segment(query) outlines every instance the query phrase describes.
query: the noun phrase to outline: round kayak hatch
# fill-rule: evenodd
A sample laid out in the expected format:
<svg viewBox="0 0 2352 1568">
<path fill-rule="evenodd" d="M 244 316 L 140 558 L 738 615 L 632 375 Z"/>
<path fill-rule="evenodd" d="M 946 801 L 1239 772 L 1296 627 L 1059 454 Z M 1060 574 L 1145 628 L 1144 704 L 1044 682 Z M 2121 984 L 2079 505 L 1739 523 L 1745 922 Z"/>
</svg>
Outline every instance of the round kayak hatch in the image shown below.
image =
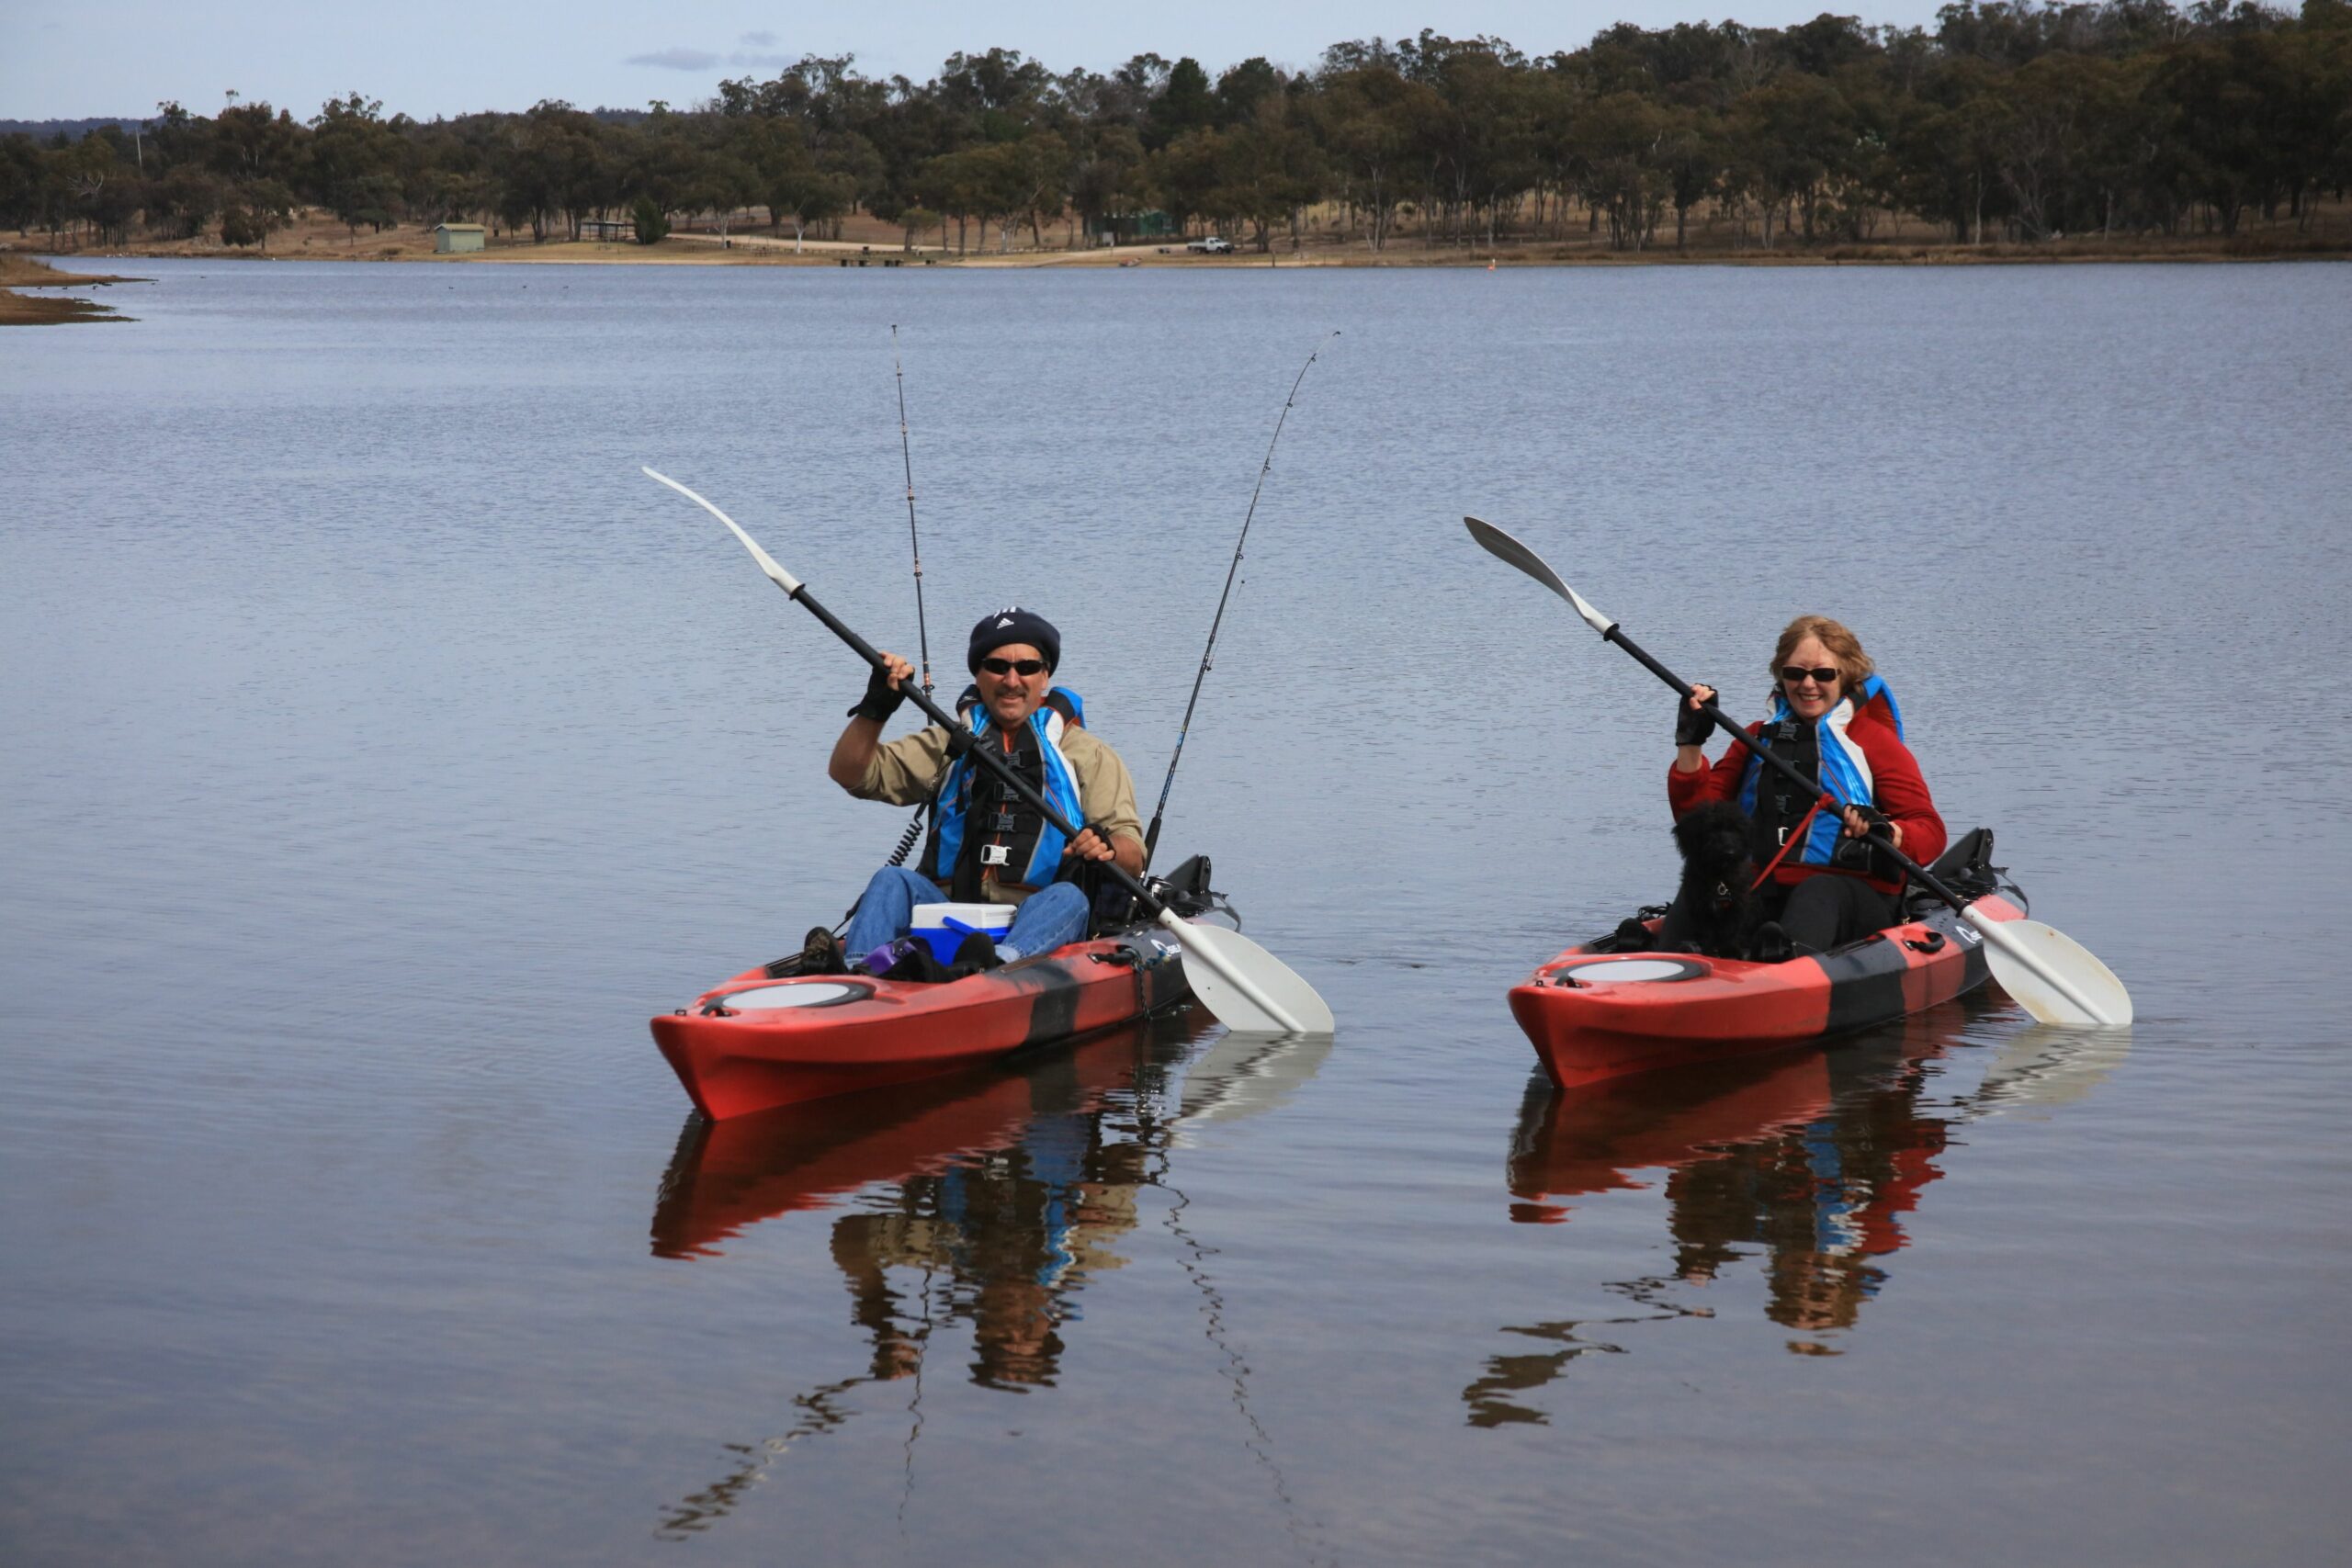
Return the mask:
<svg viewBox="0 0 2352 1568">
<path fill-rule="evenodd" d="M 869 987 L 844 981 L 812 980 L 749 988 L 712 998 L 718 1004 L 730 1010 L 768 1010 L 824 1007 L 862 998 L 871 994 Z"/>
<path fill-rule="evenodd" d="M 1603 958 L 1555 969 L 1551 977 L 1554 984 L 1582 986 L 1686 980 L 1702 976 L 1711 972 L 1705 964 L 1689 959 L 1645 956 L 1617 959 Z"/>
</svg>

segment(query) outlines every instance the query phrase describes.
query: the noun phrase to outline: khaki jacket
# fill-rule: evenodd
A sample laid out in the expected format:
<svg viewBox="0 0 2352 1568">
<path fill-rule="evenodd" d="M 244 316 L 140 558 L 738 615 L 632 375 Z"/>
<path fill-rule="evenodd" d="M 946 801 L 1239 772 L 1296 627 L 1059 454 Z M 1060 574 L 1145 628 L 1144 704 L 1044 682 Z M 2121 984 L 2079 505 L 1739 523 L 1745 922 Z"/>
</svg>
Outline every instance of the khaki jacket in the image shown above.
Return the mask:
<svg viewBox="0 0 2352 1568">
<path fill-rule="evenodd" d="M 1058 742 L 1079 786 L 1084 826 L 1095 826 L 1141 843 L 1144 836 L 1130 773 L 1119 755 L 1085 728 L 1067 727 Z M 930 798 L 948 767 L 947 732 L 933 726 L 879 746 L 859 785 L 849 792 L 855 797 L 908 807 Z M 1023 890 L 996 886 L 991 870 L 982 886 L 989 902 L 1014 903 L 1026 895 Z"/>
</svg>

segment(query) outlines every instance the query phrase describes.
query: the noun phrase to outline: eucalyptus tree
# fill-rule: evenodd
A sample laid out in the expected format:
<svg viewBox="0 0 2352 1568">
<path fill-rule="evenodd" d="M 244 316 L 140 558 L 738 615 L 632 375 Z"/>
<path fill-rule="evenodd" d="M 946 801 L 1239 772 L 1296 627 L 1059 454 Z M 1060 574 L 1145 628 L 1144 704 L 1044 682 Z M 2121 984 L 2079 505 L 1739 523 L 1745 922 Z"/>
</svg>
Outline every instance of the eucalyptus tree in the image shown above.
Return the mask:
<svg viewBox="0 0 2352 1568">
<path fill-rule="evenodd" d="M 1656 154 L 1676 219 L 1675 247 L 1679 251 L 1685 247 L 1689 214 L 1699 203 L 1714 198 L 1722 190 L 1722 174 L 1725 156 L 1719 117 L 1711 108 L 1682 105 L 1665 111 Z"/>
<path fill-rule="evenodd" d="M 1826 80 L 1789 71 L 1740 97 L 1733 107 L 1734 164 L 1763 209 L 1763 245 L 1772 248 L 1775 216 L 1794 205 L 1807 243 L 1814 238 L 1816 197 L 1827 183 L 1843 178 L 1850 172 L 1855 122 L 1850 106 Z"/>
<path fill-rule="evenodd" d="M 1091 235 L 1102 232 L 1107 224 L 1115 242 L 1117 220 L 1143 206 L 1146 156 L 1139 136 L 1131 125 L 1110 122 L 1083 124 L 1073 132 L 1073 151 L 1069 174 L 1069 192 L 1072 208 Z"/>
<path fill-rule="evenodd" d="M 1329 175 L 1321 148 L 1317 143 L 1304 96 L 1285 90 L 1256 96 L 1251 112 L 1222 133 L 1218 150 L 1217 208 L 1251 225 L 1251 240 L 1259 253 L 1271 254 L 1272 228 L 1279 223 L 1287 225 L 1295 246 L 1302 209 L 1322 198 Z"/>
<path fill-rule="evenodd" d="M 1337 193 L 1349 209 L 1364 219 L 1366 243 L 1375 254 L 1385 248 L 1397 208 L 1416 170 L 1421 130 L 1437 107 L 1437 95 L 1425 84 L 1408 81 L 1396 67 L 1395 51 L 1375 39 L 1370 44 L 1336 45 L 1326 53 L 1327 67 L 1319 78 L 1320 130 L 1340 183 Z"/>
<path fill-rule="evenodd" d="M 383 119 L 381 99 L 368 99 L 355 90 L 343 98 L 327 100 L 309 123 L 310 134 L 304 141 L 297 188 L 305 200 L 332 211 L 354 237 L 359 225 L 369 224 L 379 232 L 396 219 L 409 150 L 398 128 Z"/>
</svg>

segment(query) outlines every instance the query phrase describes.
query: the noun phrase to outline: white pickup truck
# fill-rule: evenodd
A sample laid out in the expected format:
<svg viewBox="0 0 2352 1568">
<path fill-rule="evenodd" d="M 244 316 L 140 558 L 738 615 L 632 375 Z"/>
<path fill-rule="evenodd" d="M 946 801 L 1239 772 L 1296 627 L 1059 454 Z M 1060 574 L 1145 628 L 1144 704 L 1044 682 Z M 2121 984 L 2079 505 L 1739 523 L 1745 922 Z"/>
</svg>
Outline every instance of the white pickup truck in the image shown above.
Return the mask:
<svg viewBox="0 0 2352 1568">
<path fill-rule="evenodd" d="M 1231 242 L 1220 236 L 1211 236 L 1188 242 L 1186 251 L 1215 254 L 1231 254 L 1235 248 Z"/>
</svg>

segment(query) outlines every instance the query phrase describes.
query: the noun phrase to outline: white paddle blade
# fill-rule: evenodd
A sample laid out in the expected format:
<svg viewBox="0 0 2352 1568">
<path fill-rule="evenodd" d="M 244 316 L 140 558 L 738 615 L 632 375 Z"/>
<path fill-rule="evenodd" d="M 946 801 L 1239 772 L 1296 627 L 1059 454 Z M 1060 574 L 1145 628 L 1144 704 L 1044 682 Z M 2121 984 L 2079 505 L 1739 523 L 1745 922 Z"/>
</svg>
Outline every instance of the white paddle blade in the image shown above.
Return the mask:
<svg viewBox="0 0 2352 1568">
<path fill-rule="evenodd" d="M 755 540 L 720 509 L 695 491 L 648 467 L 641 467 L 642 473 L 695 502 L 726 525 L 751 553 L 764 573 L 789 594 L 797 594 L 803 584 L 770 557 Z"/>
<path fill-rule="evenodd" d="M 1595 631 L 1605 637 L 1615 625 L 1564 582 L 1542 558 L 1510 534 L 1476 517 L 1465 516 L 1464 521 L 1473 538 L 1490 553 L 1524 572 L 1565 599 Z"/>
<path fill-rule="evenodd" d="M 1997 920 L 1979 918 L 1973 908 L 1962 912 L 1970 926 L 1985 936 L 1987 960 L 1993 978 L 2039 1021 L 2066 1027 L 2120 1027 L 2132 1022 L 2133 1006 L 2123 983 L 2095 955 L 2055 928 L 2032 919 Z"/>
<path fill-rule="evenodd" d="M 1311 986 L 1267 951 L 1236 931 L 1191 923 L 1166 910 L 1159 919 L 1182 944 L 1187 979 L 1195 997 L 1229 1030 L 1242 1033 L 1330 1034 L 1336 1024 L 1329 1008 Z"/>
</svg>

